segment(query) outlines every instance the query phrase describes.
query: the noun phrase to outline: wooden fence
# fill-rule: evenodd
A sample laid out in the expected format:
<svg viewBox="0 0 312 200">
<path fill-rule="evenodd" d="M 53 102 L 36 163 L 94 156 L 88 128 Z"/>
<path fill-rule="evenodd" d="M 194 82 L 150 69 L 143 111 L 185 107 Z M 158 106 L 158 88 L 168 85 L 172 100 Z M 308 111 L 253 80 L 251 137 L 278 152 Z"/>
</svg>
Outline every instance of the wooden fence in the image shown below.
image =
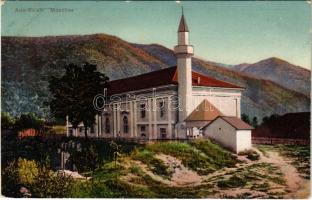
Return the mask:
<svg viewBox="0 0 312 200">
<path fill-rule="evenodd" d="M 304 139 L 297 139 L 281 138 L 277 138 L 259 137 L 252 137 L 252 144 L 279 144 L 296 145 L 310 145 L 310 140 Z"/>
</svg>

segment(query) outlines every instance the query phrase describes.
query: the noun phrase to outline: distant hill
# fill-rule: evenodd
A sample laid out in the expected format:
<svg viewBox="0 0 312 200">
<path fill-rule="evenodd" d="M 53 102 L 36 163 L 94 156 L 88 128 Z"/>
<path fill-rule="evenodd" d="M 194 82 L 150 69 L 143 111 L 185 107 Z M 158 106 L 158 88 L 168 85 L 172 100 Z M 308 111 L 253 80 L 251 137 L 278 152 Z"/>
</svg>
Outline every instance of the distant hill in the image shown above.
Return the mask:
<svg viewBox="0 0 312 200">
<path fill-rule="evenodd" d="M 272 57 L 258 62 L 253 64 L 246 64 L 246 63 L 234 66 L 233 69 L 242 73 L 255 76 L 255 77 L 270 80 L 275 82 L 283 86 L 302 93 L 310 97 L 310 71 L 301 67 L 296 66 L 276 57 Z"/>
<path fill-rule="evenodd" d="M 72 36 L 38 37 L 2 37 L 2 107 L 3 111 L 7 111 L 14 115 L 24 112 L 35 112 L 40 115 L 45 116 L 49 111 L 48 107 L 45 103 L 49 98 L 48 84 L 47 81 L 50 75 L 59 75 L 63 73 L 63 66 L 68 63 L 78 63 L 90 62 L 98 65 L 98 70 L 106 74 L 112 80 L 140 74 L 176 65 L 176 60 L 173 51 L 158 44 L 144 45 L 129 43 L 117 37 L 103 34 L 93 34 L 95 35 Z M 255 75 L 251 75 L 230 69 L 225 65 L 196 58 L 193 58 L 193 69 L 201 73 L 246 87 L 242 99 L 242 113 L 246 113 L 251 117 L 256 116 L 259 118 L 270 115 L 274 113 L 283 114 L 289 112 L 302 112 L 310 110 L 310 97 L 305 93 L 294 90 L 272 81 L 259 78 Z M 308 85 L 308 80 L 305 85 Z"/>
<path fill-rule="evenodd" d="M 301 113 L 288 113 L 282 116 L 277 117 L 276 119 L 270 120 L 253 130 L 252 135 L 254 137 L 262 137 L 277 138 L 300 139 L 304 139 L 309 140 L 310 138 L 310 112 L 305 112 Z"/>
</svg>

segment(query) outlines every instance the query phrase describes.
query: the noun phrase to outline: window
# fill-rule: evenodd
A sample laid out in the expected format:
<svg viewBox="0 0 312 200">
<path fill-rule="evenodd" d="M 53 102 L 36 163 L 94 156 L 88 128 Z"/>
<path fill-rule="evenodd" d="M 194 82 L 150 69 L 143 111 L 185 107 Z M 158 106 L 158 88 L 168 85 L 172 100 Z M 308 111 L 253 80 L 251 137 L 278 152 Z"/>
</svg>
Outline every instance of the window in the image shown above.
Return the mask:
<svg viewBox="0 0 312 200">
<path fill-rule="evenodd" d="M 105 133 L 110 133 L 110 121 L 108 117 L 106 117 L 105 122 Z"/>
<path fill-rule="evenodd" d="M 146 131 L 145 126 L 142 126 L 140 127 L 141 131 L 141 137 L 146 137 L 145 131 L 145 129 Z"/>
<path fill-rule="evenodd" d="M 161 136 L 162 139 L 166 138 L 166 128 L 160 128 L 160 132 Z"/>
<path fill-rule="evenodd" d="M 94 126 L 92 125 L 90 129 L 90 133 L 95 133 Z"/>
<path fill-rule="evenodd" d="M 160 112 L 160 117 L 164 117 L 165 111 L 165 105 L 163 101 L 162 100 L 159 104 Z"/>
<path fill-rule="evenodd" d="M 128 133 L 129 126 L 128 125 L 128 118 L 129 117 L 125 116 L 123 118 L 123 131 L 124 133 Z"/>
<path fill-rule="evenodd" d="M 73 136 L 73 129 L 69 129 L 69 136 Z"/>
<path fill-rule="evenodd" d="M 141 118 L 145 118 L 146 114 L 146 105 L 145 104 L 141 104 L 140 107 L 140 112 Z"/>
</svg>

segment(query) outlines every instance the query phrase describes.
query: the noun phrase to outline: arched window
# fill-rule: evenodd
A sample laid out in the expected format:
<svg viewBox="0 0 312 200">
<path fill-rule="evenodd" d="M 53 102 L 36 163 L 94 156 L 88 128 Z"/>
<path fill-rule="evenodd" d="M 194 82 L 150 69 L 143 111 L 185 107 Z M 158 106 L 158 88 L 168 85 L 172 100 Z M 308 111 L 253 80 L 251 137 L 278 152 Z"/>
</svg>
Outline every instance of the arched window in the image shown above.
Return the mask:
<svg viewBox="0 0 312 200">
<path fill-rule="evenodd" d="M 145 118 L 146 114 L 146 105 L 145 104 L 141 104 L 140 107 L 140 112 L 141 118 Z"/>
<path fill-rule="evenodd" d="M 161 119 L 163 116 L 164 118 L 165 112 L 165 106 L 164 101 L 160 101 L 162 102 L 159 102 L 160 114 Z"/>
<path fill-rule="evenodd" d="M 128 118 L 129 117 L 125 116 L 123 118 L 123 131 L 124 133 L 128 133 L 129 126 L 128 125 Z"/>
<path fill-rule="evenodd" d="M 106 117 L 105 122 L 105 133 L 110 133 L 110 121 L 108 117 Z"/>
</svg>

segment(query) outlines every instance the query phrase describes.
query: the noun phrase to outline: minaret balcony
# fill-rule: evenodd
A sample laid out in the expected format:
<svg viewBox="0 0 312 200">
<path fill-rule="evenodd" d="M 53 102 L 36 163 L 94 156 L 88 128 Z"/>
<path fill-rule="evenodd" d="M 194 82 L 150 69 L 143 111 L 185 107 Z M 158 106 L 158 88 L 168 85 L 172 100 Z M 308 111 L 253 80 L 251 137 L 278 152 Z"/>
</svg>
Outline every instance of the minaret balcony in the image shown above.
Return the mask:
<svg viewBox="0 0 312 200">
<path fill-rule="evenodd" d="M 174 47 L 174 50 L 175 54 L 189 54 L 193 55 L 194 51 L 193 53 L 193 46 L 191 45 L 178 45 Z"/>
</svg>

